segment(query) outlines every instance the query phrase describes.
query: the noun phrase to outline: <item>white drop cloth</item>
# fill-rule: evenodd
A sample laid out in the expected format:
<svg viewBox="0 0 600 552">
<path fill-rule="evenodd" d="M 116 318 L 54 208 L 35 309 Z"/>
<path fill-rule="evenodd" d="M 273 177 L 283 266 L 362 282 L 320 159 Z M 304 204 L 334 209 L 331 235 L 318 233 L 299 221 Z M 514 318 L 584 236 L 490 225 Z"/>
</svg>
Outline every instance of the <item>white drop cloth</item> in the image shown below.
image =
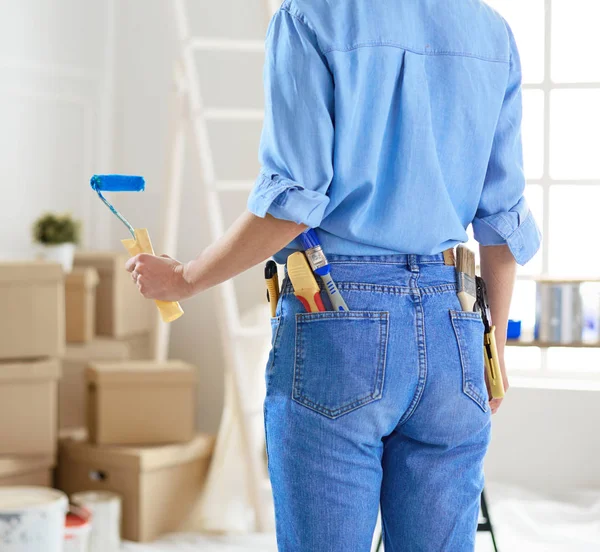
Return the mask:
<svg viewBox="0 0 600 552">
<path fill-rule="evenodd" d="M 600 490 L 574 492 L 565 499 L 559 500 L 519 488 L 489 483 L 487 489 L 490 513 L 495 529 L 500 552 L 600 552 Z M 123 552 L 277 552 L 273 535 L 257 535 L 226 537 L 212 537 L 190 534 L 168 536 L 158 542 L 146 545 L 127 543 L 123 545 Z M 493 551 L 488 533 L 480 533 L 478 537 L 477 552 L 489 552 Z"/>
</svg>

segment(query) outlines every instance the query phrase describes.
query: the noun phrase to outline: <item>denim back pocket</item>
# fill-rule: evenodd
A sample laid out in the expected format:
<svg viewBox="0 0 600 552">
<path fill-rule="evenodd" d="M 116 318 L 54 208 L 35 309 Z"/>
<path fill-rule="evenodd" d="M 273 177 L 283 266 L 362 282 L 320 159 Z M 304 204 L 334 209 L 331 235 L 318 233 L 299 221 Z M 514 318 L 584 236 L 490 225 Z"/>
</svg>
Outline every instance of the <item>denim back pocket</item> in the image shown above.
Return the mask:
<svg viewBox="0 0 600 552">
<path fill-rule="evenodd" d="M 481 314 L 476 312 L 458 311 L 451 310 L 450 314 L 458 345 L 463 374 L 463 392 L 473 400 L 485 413 L 488 409 L 488 395 L 485 380 L 485 374 L 483 350 L 484 344 L 484 327 Z"/>
<path fill-rule="evenodd" d="M 382 398 L 388 336 L 389 316 L 388 312 L 340 312 L 328 311 L 319 313 L 300 313 L 296 315 L 296 336 L 293 387 L 293 400 L 300 404 L 325 416 L 333 419 Z"/>
</svg>

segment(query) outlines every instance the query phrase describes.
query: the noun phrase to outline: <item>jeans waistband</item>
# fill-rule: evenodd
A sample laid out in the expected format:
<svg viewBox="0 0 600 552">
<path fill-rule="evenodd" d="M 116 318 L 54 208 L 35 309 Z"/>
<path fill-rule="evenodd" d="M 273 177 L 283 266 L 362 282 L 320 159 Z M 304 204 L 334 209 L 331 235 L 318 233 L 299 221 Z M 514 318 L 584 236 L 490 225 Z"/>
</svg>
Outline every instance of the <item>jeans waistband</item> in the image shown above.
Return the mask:
<svg viewBox="0 0 600 552">
<path fill-rule="evenodd" d="M 411 266 L 433 264 L 441 264 L 455 266 L 455 252 L 454 248 L 450 248 L 439 253 L 426 255 L 418 254 L 398 254 L 376 255 L 347 255 L 331 254 L 326 252 L 327 258 L 330 264 L 387 264 Z M 288 263 L 285 263 L 286 268 Z"/>
<path fill-rule="evenodd" d="M 336 255 L 326 255 L 330 264 L 386 264 L 405 265 L 409 266 L 413 265 L 430 264 L 445 264 L 445 260 L 443 252 L 438 254 L 430 255 L 404 254 L 399 254 L 375 256 L 358 256 Z"/>
<path fill-rule="evenodd" d="M 328 259 L 332 269 L 331 274 L 341 291 L 376 291 L 395 294 L 412 294 L 417 287 L 423 294 L 432 293 L 432 294 L 449 292 L 456 293 L 456 275 L 454 265 L 450 266 L 444 257 L 444 253 L 430 255 L 399 254 L 378 256 L 362 256 L 328 255 Z M 293 287 L 289 279 L 286 266 L 284 270 L 284 278 L 282 284 L 281 294 L 286 295 L 293 292 Z M 320 278 L 316 278 L 318 286 L 325 292 L 324 283 Z"/>
</svg>

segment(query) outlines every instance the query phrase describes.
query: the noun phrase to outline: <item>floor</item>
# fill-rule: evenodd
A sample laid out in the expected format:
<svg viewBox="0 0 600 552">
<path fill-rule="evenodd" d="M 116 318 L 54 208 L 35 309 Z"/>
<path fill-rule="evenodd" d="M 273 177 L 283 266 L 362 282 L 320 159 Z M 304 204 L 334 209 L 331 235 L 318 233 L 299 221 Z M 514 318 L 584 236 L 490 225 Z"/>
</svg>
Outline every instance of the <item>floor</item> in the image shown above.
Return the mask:
<svg viewBox="0 0 600 552">
<path fill-rule="evenodd" d="M 498 547 L 503 552 L 600 552 L 600 491 L 578 492 L 559 501 L 522 489 L 490 483 L 487 487 L 490 515 L 494 524 Z M 259 535 L 239 537 L 213 537 L 185 534 L 168 536 L 156 543 L 144 545 L 132 543 L 124 543 L 122 552 L 277 552 L 273 535 Z M 489 534 L 481 532 L 478 536 L 476 552 L 493 552 Z"/>
</svg>

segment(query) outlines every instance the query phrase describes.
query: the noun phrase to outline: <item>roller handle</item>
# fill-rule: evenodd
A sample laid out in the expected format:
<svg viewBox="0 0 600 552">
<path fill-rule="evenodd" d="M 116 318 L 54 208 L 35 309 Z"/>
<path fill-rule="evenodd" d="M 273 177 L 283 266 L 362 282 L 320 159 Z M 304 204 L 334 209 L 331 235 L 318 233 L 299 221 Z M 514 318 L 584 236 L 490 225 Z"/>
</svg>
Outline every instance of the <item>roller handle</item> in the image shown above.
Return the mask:
<svg viewBox="0 0 600 552">
<path fill-rule="evenodd" d="M 146 254 L 155 255 L 147 229 L 135 229 L 135 233 L 136 239 L 126 239 L 121 241 L 128 252 L 132 257 L 141 254 Z M 162 318 L 163 322 L 168 323 L 172 322 L 181 317 L 185 313 L 178 302 L 170 302 L 155 300 L 155 302 Z"/>
</svg>

